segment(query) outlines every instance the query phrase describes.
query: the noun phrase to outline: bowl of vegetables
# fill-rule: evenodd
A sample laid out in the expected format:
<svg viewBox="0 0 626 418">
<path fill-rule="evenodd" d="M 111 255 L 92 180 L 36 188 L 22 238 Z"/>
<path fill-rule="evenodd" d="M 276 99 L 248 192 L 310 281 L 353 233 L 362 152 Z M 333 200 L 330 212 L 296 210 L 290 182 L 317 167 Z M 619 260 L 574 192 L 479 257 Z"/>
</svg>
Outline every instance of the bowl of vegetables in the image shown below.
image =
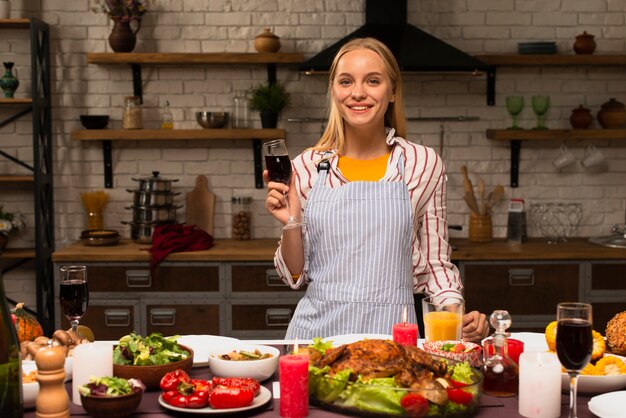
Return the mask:
<svg viewBox="0 0 626 418">
<path fill-rule="evenodd" d="M 92 377 L 89 383 L 79 386 L 79 391 L 83 408 L 88 412 L 90 416 L 97 418 L 107 418 L 111 417 L 122 418 L 131 416 L 140 405 L 145 387 L 141 382 L 135 379 L 127 379 L 115 377 Z"/>
<path fill-rule="evenodd" d="M 229 350 L 213 350 L 209 356 L 209 366 L 213 375 L 220 377 L 233 377 L 242 378 L 246 377 L 261 381 L 268 379 L 274 374 L 277 368 L 280 352 L 277 348 L 263 345 L 238 345 Z"/>
<path fill-rule="evenodd" d="M 478 367 L 482 366 L 482 349 L 480 345 L 470 342 L 445 340 L 447 341 L 428 341 L 424 342 L 424 351 L 425 351 L 431 354 L 459 361 L 465 361 L 474 367 Z"/>
<path fill-rule="evenodd" d="M 165 337 L 158 333 L 153 333 L 145 337 L 132 333 L 121 338 L 113 351 L 113 375 L 119 377 L 129 379 L 133 378 L 141 380 L 147 389 L 158 389 L 161 378 L 167 373 L 177 369 L 188 370 L 193 366 L 193 350 L 186 346 L 176 343 L 177 336 Z"/>
</svg>

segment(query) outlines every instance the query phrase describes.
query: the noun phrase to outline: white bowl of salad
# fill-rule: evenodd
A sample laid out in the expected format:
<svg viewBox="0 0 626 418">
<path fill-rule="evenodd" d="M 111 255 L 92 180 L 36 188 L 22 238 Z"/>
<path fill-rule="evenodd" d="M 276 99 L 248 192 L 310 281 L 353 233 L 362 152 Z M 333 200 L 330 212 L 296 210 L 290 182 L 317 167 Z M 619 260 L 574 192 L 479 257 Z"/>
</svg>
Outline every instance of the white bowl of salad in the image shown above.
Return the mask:
<svg viewBox="0 0 626 418">
<path fill-rule="evenodd" d="M 270 378 L 275 372 L 278 366 L 280 351 L 276 348 L 270 346 L 260 345 L 238 345 L 229 350 L 213 350 L 209 356 L 209 366 L 213 375 L 220 377 L 248 377 L 260 381 Z"/>
</svg>

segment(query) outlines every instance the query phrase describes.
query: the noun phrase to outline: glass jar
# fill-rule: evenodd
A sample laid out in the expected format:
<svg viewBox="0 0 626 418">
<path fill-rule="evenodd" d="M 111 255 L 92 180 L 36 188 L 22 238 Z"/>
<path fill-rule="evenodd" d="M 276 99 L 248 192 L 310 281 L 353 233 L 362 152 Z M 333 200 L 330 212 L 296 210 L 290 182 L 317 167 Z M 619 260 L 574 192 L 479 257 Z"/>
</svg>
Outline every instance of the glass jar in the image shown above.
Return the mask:
<svg viewBox="0 0 626 418">
<path fill-rule="evenodd" d="M 142 114 L 141 101 L 140 97 L 136 96 L 129 96 L 125 98 L 125 104 L 123 116 L 123 129 L 143 129 L 143 119 Z"/>
<path fill-rule="evenodd" d="M 233 112 L 232 127 L 241 129 L 249 127 L 249 100 L 247 96 L 239 91 L 237 91 L 235 96 L 233 99 Z"/>
<path fill-rule="evenodd" d="M 249 240 L 252 238 L 251 233 L 252 216 L 250 208 L 252 201 L 252 197 L 232 197 L 232 239 L 239 240 Z"/>
</svg>

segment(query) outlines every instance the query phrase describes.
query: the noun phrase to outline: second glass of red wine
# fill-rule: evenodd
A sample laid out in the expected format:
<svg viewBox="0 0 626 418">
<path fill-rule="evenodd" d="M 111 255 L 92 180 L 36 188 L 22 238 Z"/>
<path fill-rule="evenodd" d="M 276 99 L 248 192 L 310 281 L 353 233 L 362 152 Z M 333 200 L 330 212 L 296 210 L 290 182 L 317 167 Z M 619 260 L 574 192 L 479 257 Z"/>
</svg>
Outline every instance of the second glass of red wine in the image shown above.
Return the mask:
<svg viewBox="0 0 626 418">
<path fill-rule="evenodd" d="M 86 266 L 63 266 L 60 268 L 61 276 L 60 291 L 59 295 L 62 311 L 71 324 L 72 331 L 77 332 L 77 327 L 88 306 L 89 296 Z"/>
<path fill-rule="evenodd" d="M 557 304 L 557 318 L 556 351 L 561 364 L 566 370 L 570 378 L 570 399 L 569 418 L 577 418 L 576 397 L 577 399 L 577 385 L 578 377 L 582 369 L 590 362 L 593 348 L 592 325 L 592 305 L 584 303 L 567 302 Z"/>
<path fill-rule="evenodd" d="M 269 179 L 274 182 L 279 182 L 287 185 L 290 183 L 292 172 L 291 160 L 290 160 L 284 139 L 278 139 L 263 143 L 263 147 L 265 158 L 266 168 L 268 171 Z M 288 197 L 285 195 L 285 200 L 289 215 L 288 221 L 283 228 L 294 228 L 302 225 L 293 216 L 290 210 Z"/>
</svg>

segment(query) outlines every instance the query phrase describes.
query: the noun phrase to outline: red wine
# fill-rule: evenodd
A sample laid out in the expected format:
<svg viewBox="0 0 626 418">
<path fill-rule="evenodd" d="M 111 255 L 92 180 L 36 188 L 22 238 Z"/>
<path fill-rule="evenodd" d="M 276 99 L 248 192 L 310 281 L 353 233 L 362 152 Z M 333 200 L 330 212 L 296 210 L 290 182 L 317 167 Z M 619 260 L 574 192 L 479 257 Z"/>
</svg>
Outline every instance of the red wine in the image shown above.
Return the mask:
<svg viewBox="0 0 626 418">
<path fill-rule="evenodd" d="M 574 318 L 563 319 L 558 322 L 556 340 L 556 349 L 558 357 L 561 363 L 566 370 L 581 370 L 590 362 L 593 347 L 592 330 L 591 322 L 580 319 Z"/>
<path fill-rule="evenodd" d="M 87 282 L 78 280 L 70 280 L 61 283 L 60 290 L 60 300 L 62 309 L 66 317 L 70 320 L 80 319 L 84 314 L 87 308 L 89 298 Z"/>
<path fill-rule="evenodd" d="M 288 184 L 291 178 L 292 168 L 290 159 L 288 155 L 277 155 L 279 156 L 266 155 L 265 157 L 266 167 L 268 171 L 270 180 L 276 182 L 280 182 L 286 184 Z"/>
</svg>

